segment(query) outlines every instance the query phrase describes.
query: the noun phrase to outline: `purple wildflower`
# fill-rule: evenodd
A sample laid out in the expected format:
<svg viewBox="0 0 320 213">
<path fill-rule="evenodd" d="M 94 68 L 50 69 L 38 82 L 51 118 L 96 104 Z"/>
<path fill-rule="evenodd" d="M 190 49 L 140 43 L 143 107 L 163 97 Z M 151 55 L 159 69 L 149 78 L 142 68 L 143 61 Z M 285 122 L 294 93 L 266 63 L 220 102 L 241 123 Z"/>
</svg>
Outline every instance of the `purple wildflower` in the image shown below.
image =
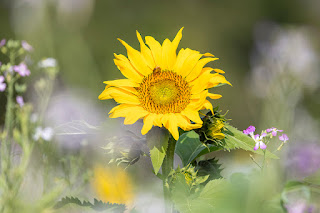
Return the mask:
<svg viewBox="0 0 320 213">
<path fill-rule="evenodd" d="M 0 92 L 3 92 L 6 88 L 6 83 L 4 83 L 5 79 L 4 76 L 0 76 Z"/>
<path fill-rule="evenodd" d="M 266 144 L 261 140 L 263 140 L 263 136 L 264 138 L 267 134 L 266 133 L 262 133 L 260 137 L 259 134 L 255 135 L 254 134 L 254 139 L 256 143 L 255 148 L 254 146 L 254 150 L 257 150 L 260 146 L 260 149 L 265 149 L 267 148 Z"/>
<path fill-rule="evenodd" d="M 255 148 L 254 146 L 254 150 L 256 150 L 260 147 L 262 149 L 266 149 L 267 146 L 266 145 L 262 140 L 263 140 L 263 138 L 267 136 L 267 133 L 263 132 L 261 135 L 261 136 L 258 134 L 254 135 L 255 129 L 255 127 L 254 126 L 250 126 L 245 130 L 243 130 L 243 133 L 247 135 L 249 135 L 253 138 L 256 143 Z"/>
<path fill-rule="evenodd" d="M 281 134 L 283 135 L 279 136 L 279 140 L 283 141 L 284 143 L 289 140 L 288 136 L 285 134 Z"/>
<path fill-rule="evenodd" d="M 243 133 L 247 135 L 249 135 L 250 133 L 250 135 L 254 133 L 255 129 L 255 127 L 254 126 L 250 126 L 245 130 L 243 130 Z"/>
<path fill-rule="evenodd" d="M 0 42 L 0 47 L 4 46 L 6 44 L 6 40 L 4 39 L 3 38 Z"/>
<path fill-rule="evenodd" d="M 266 130 L 269 134 L 270 131 L 273 137 L 274 135 L 274 138 L 277 134 L 277 132 L 283 132 L 283 130 L 278 130 L 277 128 L 271 127 L 273 128 L 270 128 Z"/>
<path fill-rule="evenodd" d="M 24 105 L 24 101 L 22 96 L 18 96 L 17 95 L 16 100 L 20 107 L 23 107 Z"/>
<path fill-rule="evenodd" d="M 25 77 L 23 76 L 28 76 L 30 75 L 30 71 L 25 63 L 21 62 L 23 63 L 20 63 L 20 64 L 13 67 L 13 70 L 18 73 L 21 75 L 19 76 Z"/>
<path fill-rule="evenodd" d="M 29 52 L 33 51 L 33 47 L 28 43 L 26 41 L 22 41 L 21 44 L 24 49 Z"/>
</svg>

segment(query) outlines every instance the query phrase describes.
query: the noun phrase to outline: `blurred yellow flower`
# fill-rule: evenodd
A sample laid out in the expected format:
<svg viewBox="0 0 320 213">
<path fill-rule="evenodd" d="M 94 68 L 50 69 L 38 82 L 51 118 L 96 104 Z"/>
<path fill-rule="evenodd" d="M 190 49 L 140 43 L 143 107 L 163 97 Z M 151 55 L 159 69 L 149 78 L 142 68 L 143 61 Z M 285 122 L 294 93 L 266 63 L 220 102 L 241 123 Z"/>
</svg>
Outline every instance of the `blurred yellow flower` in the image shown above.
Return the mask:
<svg viewBox="0 0 320 213">
<path fill-rule="evenodd" d="M 99 166 L 94 169 L 94 176 L 92 181 L 92 185 L 99 199 L 104 202 L 108 202 L 113 203 L 130 205 L 132 202 L 134 197 L 133 190 L 133 186 L 132 181 L 130 176 L 124 169 L 117 167 L 110 167 L 106 168 Z"/>
<path fill-rule="evenodd" d="M 182 49 L 176 54 L 177 47 L 182 37 L 182 27 L 172 42 L 168 39 L 165 39 L 162 45 L 151 36 L 145 36 L 146 45 L 138 31 L 137 36 L 140 43 L 140 51 L 135 50 L 124 41 L 120 39 L 118 40 L 126 47 L 128 58 L 123 55 L 119 55 L 115 54 L 114 62 L 121 72 L 127 79 L 122 79 L 103 82 L 107 85 L 99 97 L 100 100 L 113 99 L 120 104 L 112 109 L 109 113 L 111 118 L 124 117 L 124 124 L 133 124 L 139 119 L 144 118 L 144 123 L 141 132 L 144 136 L 153 126 L 166 127 L 177 141 L 179 137 L 178 126 L 186 131 L 193 129 L 200 128 L 203 123 L 199 115 L 198 111 L 202 109 L 210 109 L 212 112 L 212 104 L 205 98 L 218 99 L 221 95 L 209 93 L 208 89 L 216 86 L 221 83 L 231 84 L 221 75 L 224 71 L 207 67 L 203 67 L 208 63 L 219 59 L 209 53 L 201 54 L 197 51 L 188 48 Z M 215 74 L 210 72 L 215 70 Z"/>
</svg>

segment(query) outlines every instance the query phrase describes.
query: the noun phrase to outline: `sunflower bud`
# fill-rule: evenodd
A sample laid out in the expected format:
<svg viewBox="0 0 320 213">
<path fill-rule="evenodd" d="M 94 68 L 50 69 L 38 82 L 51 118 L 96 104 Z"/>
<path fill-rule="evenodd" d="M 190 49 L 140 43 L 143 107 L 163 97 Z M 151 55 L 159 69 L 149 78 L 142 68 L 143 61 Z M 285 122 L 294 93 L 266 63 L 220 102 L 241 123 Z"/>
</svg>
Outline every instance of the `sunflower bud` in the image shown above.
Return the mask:
<svg viewBox="0 0 320 213">
<path fill-rule="evenodd" d="M 208 125 L 207 136 L 211 137 L 212 139 L 216 139 L 221 140 L 225 138 L 225 135 L 221 132 L 223 127 L 224 127 L 224 124 L 222 120 L 218 119 L 213 119 L 213 122 Z"/>
</svg>

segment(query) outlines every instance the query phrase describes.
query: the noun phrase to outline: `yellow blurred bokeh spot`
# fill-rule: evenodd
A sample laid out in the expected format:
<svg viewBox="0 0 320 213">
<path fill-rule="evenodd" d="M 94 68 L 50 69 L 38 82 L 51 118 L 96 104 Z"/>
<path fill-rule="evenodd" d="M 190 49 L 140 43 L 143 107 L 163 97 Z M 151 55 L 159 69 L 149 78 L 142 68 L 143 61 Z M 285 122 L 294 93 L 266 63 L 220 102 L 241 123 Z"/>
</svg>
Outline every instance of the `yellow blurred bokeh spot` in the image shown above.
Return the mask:
<svg viewBox="0 0 320 213">
<path fill-rule="evenodd" d="M 131 177 L 127 171 L 122 168 L 114 166 L 112 167 L 106 167 L 98 166 L 94 168 L 94 176 L 92 181 L 92 185 L 98 197 L 101 201 L 105 202 L 130 205 L 132 202 L 134 197 L 133 188 L 133 182 Z"/>
</svg>

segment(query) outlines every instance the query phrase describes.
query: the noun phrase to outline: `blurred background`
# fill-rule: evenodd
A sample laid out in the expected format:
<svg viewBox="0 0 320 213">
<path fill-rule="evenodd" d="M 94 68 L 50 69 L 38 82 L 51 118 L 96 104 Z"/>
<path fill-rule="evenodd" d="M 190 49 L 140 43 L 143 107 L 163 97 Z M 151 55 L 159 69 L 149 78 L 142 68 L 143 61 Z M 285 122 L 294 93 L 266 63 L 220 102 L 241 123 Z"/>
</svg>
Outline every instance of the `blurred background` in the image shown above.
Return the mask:
<svg viewBox="0 0 320 213">
<path fill-rule="evenodd" d="M 215 93 L 222 94 L 222 98 L 213 102 L 214 107 L 219 105 L 222 112 L 228 111 L 227 117 L 233 119 L 229 122 L 241 130 L 245 129 L 250 125 L 256 126 L 258 131 L 272 127 L 284 130 L 291 139 L 281 152 L 282 158 L 279 166 L 285 169 L 284 179 L 304 177 L 320 168 L 320 109 L 320 0 L 222 0 L 182 0 L 172 1 L 138 0 L 132 1 L 124 0 L 0 0 L 0 38 L 27 40 L 34 48 L 32 60 L 37 61 L 45 57 L 52 57 L 58 60 L 60 71 L 47 112 L 47 122 L 54 127 L 75 120 L 83 120 L 92 125 L 101 125 L 107 123 L 106 131 L 110 135 L 120 127 L 113 125 L 114 121 L 108 118 L 107 114 L 115 102 L 111 100 L 101 102 L 97 98 L 104 88 L 103 81 L 124 78 L 113 63 L 114 53 L 127 55 L 125 49 L 116 39 L 121 38 L 138 50 L 139 44 L 135 33 L 136 29 L 144 36 L 151 35 L 161 43 L 166 37 L 172 40 L 181 27 L 185 27 L 179 48 L 190 48 L 204 53 L 209 52 L 220 58 L 213 66 L 224 70 L 226 78 L 232 83 L 234 87 L 226 86 L 213 89 Z M 230 172 L 247 170 L 247 164 L 240 159 L 249 159 L 247 154 L 237 152 L 228 155 L 226 162 L 230 162 Z M 0 92 L 0 122 L 4 123 L 5 95 Z M 63 148 L 68 150 L 84 145 L 65 143 Z M 26 80 L 32 85 L 38 78 L 35 73 Z M 91 146 L 95 153 L 105 141 L 101 141 Z M 25 99 L 31 102 L 34 98 L 31 88 Z M 219 154 L 221 158 L 227 154 L 224 152 Z M 0 61 L 7 60 L 0 55 Z"/>
</svg>

